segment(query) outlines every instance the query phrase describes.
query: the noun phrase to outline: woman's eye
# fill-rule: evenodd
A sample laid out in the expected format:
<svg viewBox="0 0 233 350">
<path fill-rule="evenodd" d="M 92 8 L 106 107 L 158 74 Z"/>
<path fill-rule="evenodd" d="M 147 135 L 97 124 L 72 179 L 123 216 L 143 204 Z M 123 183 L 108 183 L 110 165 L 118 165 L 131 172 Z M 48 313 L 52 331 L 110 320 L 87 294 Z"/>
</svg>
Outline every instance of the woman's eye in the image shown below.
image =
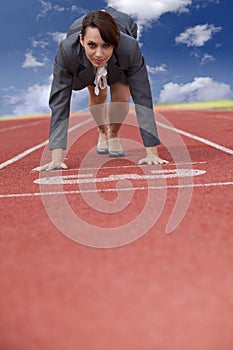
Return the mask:
<svg viewBox="0 0 233 350">
<path fill-rule="evenodd" d="M 95 48 L 97 46 L 93 43 L 88 43 L 88 46 L 91 48 Z"/>
<path fill-rule="evenodd" d="M 97 45 L 95 43 L 91 42 L 88 43 L 89 48 L 93 49 L 97 47 Z M 104 43 L 103 46 L 104 49 L 109 49 L 107 48 L 111 47 L 111 44 L 107 43 Z"/>
</svg>

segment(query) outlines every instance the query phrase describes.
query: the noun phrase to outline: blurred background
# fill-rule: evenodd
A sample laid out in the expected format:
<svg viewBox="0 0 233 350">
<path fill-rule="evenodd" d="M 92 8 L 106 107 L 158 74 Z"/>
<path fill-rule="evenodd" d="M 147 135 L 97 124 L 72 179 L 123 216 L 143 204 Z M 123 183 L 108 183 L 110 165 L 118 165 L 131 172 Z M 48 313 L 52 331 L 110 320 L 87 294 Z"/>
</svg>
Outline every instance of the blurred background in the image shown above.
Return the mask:
<svg viewBox="0 0 233 350">
<path fill-rule="evenodd" d="M 94 9 L 103 9 L 108 5 L 128 13 L 137 21 L 139 28 L 139 40 L 141 48 L 146 60 L 155 104 L 163 104 L 221 100 L 231 100 L 233 96 L 233 83 L 232 64 L 233 60 L 232 39 L 233 22 L 230 13 L 230 3 L 225 0 L 141 0 L 137 2 L 129 0 L 111 0 L 107 1 L 93 0 L 26 0 L 22 1 L 12 0 L 0 4 L 0 33 L 1 37 L 0 74 L 1 79 L 0 88 L 0 117 L 8 116 L 50 113 L 48 102 L 52 75 L 53 63 L 59 42 L 65 37 L 67 29 L 75 19 Z M 73 93 L 71 110 L 75 111 L 87 108 L 87 89 Z"/>
</svg>

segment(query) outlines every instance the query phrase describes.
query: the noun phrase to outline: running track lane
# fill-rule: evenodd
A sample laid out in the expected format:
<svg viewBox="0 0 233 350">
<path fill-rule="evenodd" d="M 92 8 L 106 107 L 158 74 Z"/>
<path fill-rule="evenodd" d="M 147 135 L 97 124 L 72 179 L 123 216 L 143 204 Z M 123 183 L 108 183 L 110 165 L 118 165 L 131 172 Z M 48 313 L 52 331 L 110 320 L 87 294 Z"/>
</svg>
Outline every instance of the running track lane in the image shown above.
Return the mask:
<svg viewBox="0 0 233 350">
<path fill-rule="evenodd" d="M 190 153 L 193 169 L 206 171 L 203 175 L 193 178 L 194 186 L 190 205 L 184 219 L 170 235 L 164 233 L 179 191 L 177 178 L 167 179 L 166 203 L 158 220 L 148 232 L 133 243 L 115 249 L 102 249 L 90 248 L 76 243 L 62 235 L 49 219 L 43 206 L 38 185 L 33 182 L 39 176 L 30 172 L 31 168 L 39 163 L 43 149 L 39 148 L 2 168 L 1 173 L 1 273 L 1 322 L 0 345 L 3 350 L 20 349 L 70 350 L 77 349 L 144 349 L 148 350 L 163 349 L 215 350 L 219 349 L 232 350 L 233 344 L 232 269 L 233 265 L 232 218 L 232 154 L 226 150 L 232 150 L 232 112 L 160 111 L 178 131 L 173 131 L 163 127 L 159 119 L 159 134 L 171 138 L 180 130 L 187 132 L 182 137 Z M 1 155 L 1 164 L 46 140 L 49 120 L 40 118 L 24 121 L 24 128 L 20 128 L 22 121 L 7 121 L 0 124 L 5 129 Z M 133 201 L 121 215 L 100 213 L 90 209 L 78 194 L 68 193 L 78 189 L 77 185 L 65 184 L 63 190 L 68 192 L 66 197 L 76 215 L 83 215 L 91 224 L 103 226 L 120 225 L 133 218 L 143 209 L 146 191 L 136 190 Z M 110 160 L 105 156 L 106 162 L 97 175 L 101 178 L 123 174 L 150 174 L 157 167 L 145 166 L 140 169 L 134 164 L 143 154 L 143 149 L 130 145 L 125 159 Z M 61 174 L 67 176 L 77 174 L 77 168 L 88 148 L 94 147 L 96 138 L 94 130 L 90 129 L 87 137 L 82 137 L 70 150 L 67 161 L 71 168 Z M 108 181 L 98 185 L 104 199 L 109 200 L 116 198 L 113 189 L 117 183 Z M 85 172 L 90 173 L 101 165 L 100 159 L 93 150 L 87 160 Z M 168 172 L 176 168 L 170 154 L 164 146 L 160 146 L 160 154 L 172 162 L 162 168 Z M 122 128 L 122 137 L 127 138 L 133 131 L 135 140 L 139 141 L 139 136 L 132 127 Z M 79 117 L 77 122 L 83 123 L 77 130 L 80 134 L 84 133 L 86 117 Z M 135 187 L 147 186 L 144 179 L 131 181 Z M 162 190 L 154 189 L 155 202 Z M 29 126 L 25 125 L 37 121 L 41 124 Z M 153 180 L 155 188 L 161 180 Z M 197 136 L 201 139 L 189 137 L 187 133 Z M 178 154 L 182 153 L 179 147 L 174 147 Z M 208 146 L 203 139 L 213 142 Z M 213 145 L 220 145 L 226 149 L 220 149 Z M 182 163 L 181 168 L 189 166 Z"/>
</svg>

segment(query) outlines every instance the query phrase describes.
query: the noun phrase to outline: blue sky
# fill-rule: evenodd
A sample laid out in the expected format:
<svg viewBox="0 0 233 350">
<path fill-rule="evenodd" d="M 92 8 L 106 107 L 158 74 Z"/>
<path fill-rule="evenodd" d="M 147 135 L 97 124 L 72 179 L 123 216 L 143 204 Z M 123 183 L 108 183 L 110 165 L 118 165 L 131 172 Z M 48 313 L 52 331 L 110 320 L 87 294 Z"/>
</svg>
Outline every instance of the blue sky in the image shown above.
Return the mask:
<svg viewBox="0 0 233 350">
<path fill-rule="evenodd" d="M 9 0 L 0 3 L 0 32 L 1 38 L 0 73 L 1 78 L 0 91 L 0 116 L 49 113 L 48 100 L 52 75 L 53 62 L 59 41 L 63 38 L 70 24 L 77 18 L 91 10 L 100 9 L 110 5 L 133 16 L 138 23 L 140 30 L 139 42 L 147 63 L 154 101 L 154 103 L 163 103 L 196 101 L 233 98 L 233 76 L 232 72 L 233 52 L 231 5 L 225 0 L 141 0 L 136 2 L 131 0 L 111 0 L 107 1 L 91 0 L 23 0 Z M 87 90 L 85 89 L 73 95 L 72 104 L 72 110 L 78 110 L 87 108 Z"/>
</svg>

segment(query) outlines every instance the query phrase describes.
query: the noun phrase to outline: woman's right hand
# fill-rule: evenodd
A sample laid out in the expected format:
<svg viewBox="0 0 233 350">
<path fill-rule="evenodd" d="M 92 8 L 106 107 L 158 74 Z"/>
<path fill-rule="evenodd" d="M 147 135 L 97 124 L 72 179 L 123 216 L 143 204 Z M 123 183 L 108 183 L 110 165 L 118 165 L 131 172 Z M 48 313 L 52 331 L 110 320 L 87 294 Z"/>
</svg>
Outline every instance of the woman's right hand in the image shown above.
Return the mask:
<svg viewBox="0 0 233 350">
<path fill-rule="evenodd" d="M 41 166 L 35 167 L 37 168 L 32 169 L 33 173 L 35 171 L 49 171 L 62 169 L 66 169 L 68 168 L 66 164 L 61 162 L 51 161 L 51 162 Z"/>
<path fill-rule="evenodd" d="M 36 167 L 37 168 L 32 169 L 32 171 L 49 171 L 62 169 L 66 169 L 68 168 L 66 164 L 63 161 L 63 149 L 53 149 L 52 152 L 52 161 L 44 165 Z"/>
</svg>

